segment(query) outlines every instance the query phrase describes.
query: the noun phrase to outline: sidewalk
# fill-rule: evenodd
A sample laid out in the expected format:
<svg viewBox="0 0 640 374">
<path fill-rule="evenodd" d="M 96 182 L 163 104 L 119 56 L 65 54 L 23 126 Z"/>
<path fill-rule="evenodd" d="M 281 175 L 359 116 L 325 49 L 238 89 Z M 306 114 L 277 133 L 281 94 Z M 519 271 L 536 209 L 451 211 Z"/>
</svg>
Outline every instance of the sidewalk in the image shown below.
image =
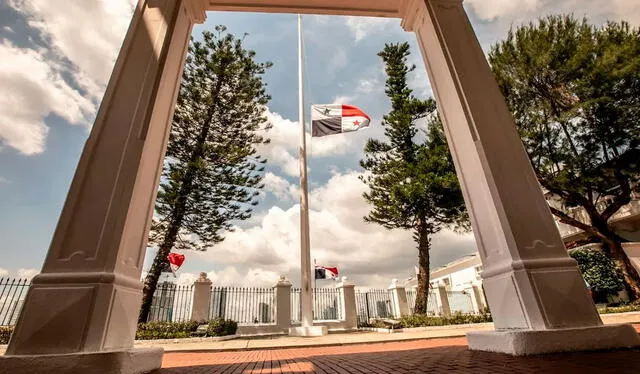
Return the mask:
<svg viewBox="0 0 640 374">
<path fill-rule="evenodd" d="M 472 331 L 493 330 L 493 323 L 473 324 L 414 328 L 406 329 L 402 332 L 389 333 L 356 331 L 345 333 L 334 333 L 320 337 L 303 338 L 299 337 L 279 336 L 247 338 L 242 338 L 224 341 L 214 341 L 209 338 L 195 338 L 135 341 L 135 347 L 163 347 L 166 352 L 224 352 L 277 349 L 282 348 L 295 348 L 341 346 L 361 344 L 365 343 L 369 344 L 410 341 L 439 338 L 463 337 L 467 332 Z M 605 324 L 618 324 L 625 323 L 640 324 L 640 312 L 631 312 L 629 313 L 610 314 L 600 315 Z M 0 354 L 4 354 L 7 345 L 0 345 Z"/>
<path fill-rule="evenodd" d="M 281 336 L 254 338 L 243 338 L 225 341 L 212 341 L 206 338 L 142 341 L 136 341 L 135 346 L 139 347 L 162 346 L 166 352 L 227 352 L 251 350 L 263 350 L 285 348 L 323 347 L 352 345 L 366 343 L 370 344 L 379 343 L 409 341 L 439 338 L 464 337 L 467 332 L 472 331 L 493 330 L 493 323 L 474 324 L 416 328 L 406 329 L 402 332 L 393 333 L 365 332 L 335 333 L 320 337 L 312 337 L 308 338 Z M 625 323 L 640 324 L 640 312 L 600 315 L 605 324 L 620 324 Z"/>
</svg>

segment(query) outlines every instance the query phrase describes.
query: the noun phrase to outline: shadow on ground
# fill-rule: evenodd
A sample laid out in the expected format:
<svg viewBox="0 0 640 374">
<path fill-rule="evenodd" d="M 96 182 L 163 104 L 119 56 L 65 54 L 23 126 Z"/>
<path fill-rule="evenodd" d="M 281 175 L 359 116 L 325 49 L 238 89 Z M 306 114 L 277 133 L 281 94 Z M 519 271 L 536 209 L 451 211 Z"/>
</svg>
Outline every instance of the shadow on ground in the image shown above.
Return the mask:
<svg viewBox="0 0 640 374">
<path fill-rule="evenodd" d="M 212 353 L 166 353 L 162 369 L 158 370 L 154 374 L 246 373 L 335 373 L 339 374 L 358 373 L 392 373 L 396 374 L 415 373 L 559 373 L 564 374 L 583 373 L 608 373 L 635 374 L 640 373 L 640 349 L 556 354 L 527 357 L 515 357 L 502 354 L 468 351 L 465 339 L 448 339 L 450 344 L 433 347 L 421 347 L 435 344 L 428 341 L 335 347 Z"/>
</svg>

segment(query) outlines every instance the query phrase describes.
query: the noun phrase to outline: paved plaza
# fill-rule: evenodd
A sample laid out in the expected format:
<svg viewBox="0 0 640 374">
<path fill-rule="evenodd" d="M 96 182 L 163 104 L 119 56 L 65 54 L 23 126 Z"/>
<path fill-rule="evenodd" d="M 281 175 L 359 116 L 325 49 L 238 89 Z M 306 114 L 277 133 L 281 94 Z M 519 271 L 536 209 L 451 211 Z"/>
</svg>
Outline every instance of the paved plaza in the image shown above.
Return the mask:
<svg viewBox="0 0 640 374">
<path fill-rule="evenodd" d="M 399 342 L 343 346 L 296 348 L 292 349 L 205 353 L 201 352 L 184 353 L 176 352 L 166 353 L 163 362 L 163 368 L 155 374 L 251 373 L 325 373 L 337 374 L 390 373 L 400 374 L 411 373 L 558 373 L 566 374 L 575 373 L 622 373 L 640 373 L 640 349 L 599 352 L 556 354 L 527 357 L 515 357 L 503 354 L 468 351 L 465 338 L 449 338 Z"/>
</svg>

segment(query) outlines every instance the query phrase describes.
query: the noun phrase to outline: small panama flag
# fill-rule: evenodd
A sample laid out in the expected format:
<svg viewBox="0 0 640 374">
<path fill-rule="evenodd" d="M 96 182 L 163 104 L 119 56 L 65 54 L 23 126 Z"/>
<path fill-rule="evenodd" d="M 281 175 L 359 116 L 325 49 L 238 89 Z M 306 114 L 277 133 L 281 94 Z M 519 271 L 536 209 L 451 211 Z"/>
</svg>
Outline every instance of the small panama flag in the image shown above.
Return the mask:
<svg viewBox="0 0 640 374">
<path fill-rule="evenodd" d="M 338 269 L 335 267 L 325 267 L 317 265 L 316 264 L 315 271 L 315 279 L 334 279 L 334 280 L 338 279 Z"/>
<path fill-rule="evenodd" d="M 320 137 L 329 135 L 356 131 L 369 126 L 370 122 L 370 118 L 367 114 L 357 107 L 351 105 L 335 104 L 312 105 L 312 137 Z"/>
<path fill-rule="evenodd" d="M 169 267 L 175 278 L 176 276 L 176 271 L 180 268 L 183 263 L 185 259 L 185 256 L 181 254 L 171 252 L 167 257 L 169 265 Z"/>
</svg>

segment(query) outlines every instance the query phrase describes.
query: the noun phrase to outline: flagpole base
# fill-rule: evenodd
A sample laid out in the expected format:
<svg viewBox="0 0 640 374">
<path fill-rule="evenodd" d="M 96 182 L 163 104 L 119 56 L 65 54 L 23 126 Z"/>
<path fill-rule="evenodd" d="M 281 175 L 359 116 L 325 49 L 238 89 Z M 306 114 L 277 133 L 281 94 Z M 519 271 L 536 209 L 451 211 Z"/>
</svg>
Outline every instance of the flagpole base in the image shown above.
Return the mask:
<svg viewBox="0 0 640 374">
<path fill-rule="evenodd" d="M 314 337 L 323 336 L 328 334 L 328 330 L 327 326 L 301 326 L 297 327 L 289 327 L 289 336 L 302 337 Z"/>
</svg>

